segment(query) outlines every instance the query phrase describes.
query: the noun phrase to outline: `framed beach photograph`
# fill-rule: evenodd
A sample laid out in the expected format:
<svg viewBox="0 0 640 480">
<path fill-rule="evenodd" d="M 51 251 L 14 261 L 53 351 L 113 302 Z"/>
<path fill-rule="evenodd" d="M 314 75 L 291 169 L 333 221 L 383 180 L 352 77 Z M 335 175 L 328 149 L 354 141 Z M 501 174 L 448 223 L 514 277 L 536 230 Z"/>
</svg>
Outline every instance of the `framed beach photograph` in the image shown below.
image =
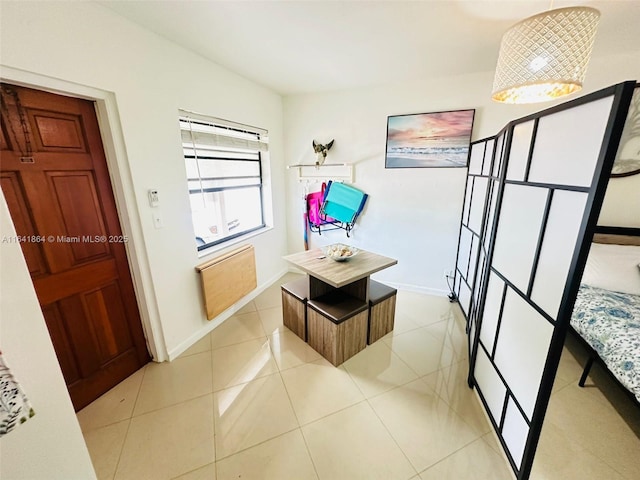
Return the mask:
<svg viewBox="0 0 640 480">
<path fill-rule="evenodd" d="M 475 113 L 475 109 L 388 116 L 385 164 L 385 168 L 415 168 L 438 167 L 466 167 Z"/>
</svg>

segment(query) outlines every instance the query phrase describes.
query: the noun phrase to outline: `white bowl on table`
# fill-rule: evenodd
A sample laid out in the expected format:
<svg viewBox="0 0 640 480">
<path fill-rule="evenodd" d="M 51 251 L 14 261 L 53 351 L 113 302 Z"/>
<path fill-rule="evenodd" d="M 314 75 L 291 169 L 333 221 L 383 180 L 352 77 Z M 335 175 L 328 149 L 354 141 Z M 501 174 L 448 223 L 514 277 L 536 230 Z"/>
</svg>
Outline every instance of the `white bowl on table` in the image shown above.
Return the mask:
<svg viewBox="0 0 640 480">
<path fill-rule="evenodd" d="M 324 248 L 324 254 L 333 260 L 338 262 L 342 262 L 347 260 L 353 257 L 358 254 L 358 249 L 354 247 L 348 245 L 340 244 L 333 244 Z"/>
</svg>

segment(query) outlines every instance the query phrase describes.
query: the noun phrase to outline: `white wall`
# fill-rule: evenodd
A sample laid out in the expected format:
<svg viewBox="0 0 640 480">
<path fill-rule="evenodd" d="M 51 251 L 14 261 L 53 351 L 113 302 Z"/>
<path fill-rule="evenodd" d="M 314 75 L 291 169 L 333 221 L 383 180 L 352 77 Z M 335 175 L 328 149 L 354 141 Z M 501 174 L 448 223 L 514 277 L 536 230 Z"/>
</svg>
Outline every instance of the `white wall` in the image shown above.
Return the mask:
<svg viewBox="0 0 640 480">
<path fill-rule="evenodd" d="M 36 415 L 0 439 L 0 478 L 11 480 L 25 479 L 40 480 L 96 479 L 95 474 L 65 384 L 19 244 L 9 241 L 15 233 L 3 196 L 0 200 L 0 240 L 0 262 L 0 348 L 14 376 L 23 388 L 35 411 Z"/>
<path fill-rule="evenodd" d="M 269 129 L 271 145 L 271 168 L 264 173 L 273 188 L 273 229 L 249 240 L 256 248 L 258 286 L 265 286 L 287 269 L 281 258 L 286 251 L 282 133 L 282 104 L 280 96 L 246 80 L 139 27 L 97 4 L 82 2 L 2 2 L 1 61 L 4 68 L 0 73 L 8 81 L 16 71 L 26 71 L 68 82 L 71 92 L 75 84 L 114 93 L 117 106 L 115 131 L 121 128 L 124 150 L 117 162 L 122 176 L 131 178 L 130 186 L 119 206 L 141 232 L 127 248 L 133 249 L 148 270 L 140 275 L 142 290 L 138 292 L 149 306 L 149 323 L 159 332 L 153 340 L 158 343 L 158 360 L 174 357 L 215 325 L 206 321 L 195 265 L 207 259 L 198 258 L 194 242 L 177 119 L 179 107 Z M 157 188 L 160 195 L 160 210 L 165 228 L 155 229 L 152 222 L 152 210 L 147 201 L 148 188 Z"/>
<path fill-rule="evenodd" d="M 284 104 L 286 164 L 312 163 L 314 159 L 311 143 L 313 138 L 322 143 L 335 138 L 335 143 L 328 155 L 326 163 L 353 163 L 355 167 L 355 186 L 370 195 L 366 208 L 356 223 L 353 239 L 347 239 L 343 231 L 309 235 L 310 248 L 340 241 L 346 242 L 398 259 L 398 265 L 377 274 L 375 278 L 407 288 L 442 294 L 447 290 L 443 272 L 454 268 L 457 241 L 466 169 L 384 169 L 384 160 L 387 115 L 391 115 L 471 108 L 476 108 L 473 140 L 497 134 L 509 121 L 549 107 L 559 102 L 526 106 L 501 105 L 490 100 L 493 72 L 486 72 L 450 78 L 436 78 L 414 83 L 364 89 L 287 97 Z M 640 67 L 629 54 L 592 60 L 583 94 L 626 80 L 640 78 Z M 609 187 L 607 212 L 614 211 L 625 218 L 617 222 L 640 222 L 640 174 L 625 181 L 613 179 Z M 299 184 L 293 169 L 288 172 L 287 193 L 292 200 L 287 208 L 289 252 L 302 250 L 302 199 L 304 184 Z M 610 206 L 621 197 L 629 199 L 634 196 L 637 209 L 624 210 Z M 317 190 L 318 185 L 310 185 L 311 192 Z"/>
</svg>

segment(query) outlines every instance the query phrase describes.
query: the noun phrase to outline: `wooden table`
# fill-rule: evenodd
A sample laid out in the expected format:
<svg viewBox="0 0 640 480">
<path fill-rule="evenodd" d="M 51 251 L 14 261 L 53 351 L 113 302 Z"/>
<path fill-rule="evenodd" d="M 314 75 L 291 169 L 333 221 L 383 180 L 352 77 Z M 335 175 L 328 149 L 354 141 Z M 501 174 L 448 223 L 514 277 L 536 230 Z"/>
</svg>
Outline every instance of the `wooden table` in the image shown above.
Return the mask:
<svg viewBox="0 0 640 480">
<path fill-rule="evenodd" d="M 283 257 L 288 261 L 309 275 L 309 299 L 315 299 L 335 289 L 343 291 L 354 297 L 369 302 L 369 278 L 371 274 L 397 264 L 397 260 L 370 252 L 362 250 L 355 256 L 343 262 L 337 262 L 325 256 L 319 248 L 290 255 Z"/>
<path fill-rule="evenodd" d="M 337 262 L 325 256 L 319 248 L 290 255 L 283 258 L 308 274 L 308 300 L 299 316 L 287 317 L 290 313 L 285 307 L 285 297 L 283 293 L 283 312 L 285 325 L 295 325 L 294 330 L 304 331 L 307 343 L 336 367 L 366 347 L 371 324 L 370 283 L 370 275 L 376 272 L 397 264 L 397 260 L 373 253 L 361 250 L 354 256 L 342 262 Z M 393 313 L 389 310 L 390 320 L 388 324 L 392 329 L 393 321 Z M 395 309 L 395 294 L 391 303 Z"/>
</svg>

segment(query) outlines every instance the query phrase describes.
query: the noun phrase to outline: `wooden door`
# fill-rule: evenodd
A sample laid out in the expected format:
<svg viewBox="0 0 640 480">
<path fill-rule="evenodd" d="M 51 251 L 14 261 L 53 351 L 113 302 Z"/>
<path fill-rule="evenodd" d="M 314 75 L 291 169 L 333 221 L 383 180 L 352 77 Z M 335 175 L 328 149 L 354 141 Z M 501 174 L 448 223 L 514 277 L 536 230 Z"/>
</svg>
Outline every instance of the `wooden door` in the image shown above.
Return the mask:
<svg viewBox="0 0 640 480">
<path fill-rule="evenodd" d="M 17 232 L 17 238 L 2 237 L 2 242 L 15 241 L 21 245 L 74 407 L 79 410 L 147 363 L 149 358 L 133 287 L 125 247 L 128 238 L 122 236 L 93 102 L 10 85 L 2 84 L 0 156 L 1 185 Z"/>
</svg>

